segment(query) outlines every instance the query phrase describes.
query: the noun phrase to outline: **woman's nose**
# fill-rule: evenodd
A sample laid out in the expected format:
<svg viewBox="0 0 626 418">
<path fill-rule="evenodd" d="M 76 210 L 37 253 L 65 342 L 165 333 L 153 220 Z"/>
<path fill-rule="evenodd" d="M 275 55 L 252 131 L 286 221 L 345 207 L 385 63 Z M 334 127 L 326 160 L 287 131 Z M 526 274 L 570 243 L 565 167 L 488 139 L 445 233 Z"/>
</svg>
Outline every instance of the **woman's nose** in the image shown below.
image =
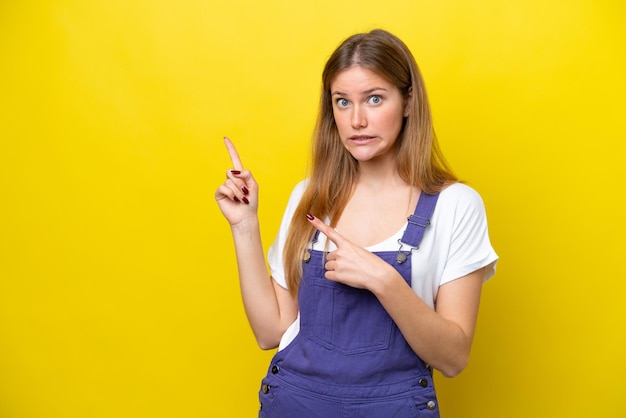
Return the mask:
<svg viewBox="0 0 626 418">
<path fill-rule="evenodd" d="M 363 128 L 367 126 L 367 120 L 365 110 L 360 106 L 354 106 L 352 111 L 351 120 L 351 126 L 355 129 Z"/>
</svg>

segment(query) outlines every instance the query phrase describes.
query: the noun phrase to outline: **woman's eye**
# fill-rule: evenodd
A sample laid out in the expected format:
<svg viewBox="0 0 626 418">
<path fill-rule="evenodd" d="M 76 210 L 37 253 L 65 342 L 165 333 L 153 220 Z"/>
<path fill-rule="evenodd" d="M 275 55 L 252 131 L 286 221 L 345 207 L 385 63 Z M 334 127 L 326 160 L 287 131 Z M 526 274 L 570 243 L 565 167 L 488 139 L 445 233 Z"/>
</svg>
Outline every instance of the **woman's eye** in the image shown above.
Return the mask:
<svg viewBox="0 0 626 418">
<path fill-rule="evenodd" d="M 375 96 L 371 96 L 368 101 L 369 101 L 370 104 L 378 104 L 382 102 L 382 97 L 377 95 L 373 95 Z"/>
<path fill-rule="evenodd" d="M 348 106 L 349 103 L 347 99 L 343 98 L 341 98 L 337 100 L 337 105 L 340 107 L 344 107 Z"/>
</svg>

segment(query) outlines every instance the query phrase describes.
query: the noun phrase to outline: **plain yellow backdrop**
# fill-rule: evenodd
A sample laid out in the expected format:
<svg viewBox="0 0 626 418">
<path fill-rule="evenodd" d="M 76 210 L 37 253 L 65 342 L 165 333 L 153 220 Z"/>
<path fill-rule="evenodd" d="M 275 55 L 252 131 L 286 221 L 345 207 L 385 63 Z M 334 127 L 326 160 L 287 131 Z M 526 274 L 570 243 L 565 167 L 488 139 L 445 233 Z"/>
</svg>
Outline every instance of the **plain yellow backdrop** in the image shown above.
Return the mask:
<svg viewBox="0 0 626 418">
<path fill-rule="evenodd" d="M 625 168 L 626 6 L 618 0 L 458 0 L 264 1 L 5 0 L 0 2 L 0 418 L 148 418 L 255 417 L 258 387 L 272 353 L 257 349 L 241 307 L 230 232 L 212 197 L 230 165 L 221 138 L 229 135 L 261 185 L 262 236 L 266 250 L 271 244 L 291 188 L 306 175 L 309 141 L 317 106 L 322 65 L 339 42 L 351 33 L 382 27 L 400 35 L 414 52 L 426 79 L 440 143 L 457 174 L 482 193 L 488 212 L 492 242 L 501 257 L 496 276 L 486 284 L 470 367 L 455 379 L 436 378 L 444 418 L 626 417 L 626 302 L 624 195 Z"/>
</svg>

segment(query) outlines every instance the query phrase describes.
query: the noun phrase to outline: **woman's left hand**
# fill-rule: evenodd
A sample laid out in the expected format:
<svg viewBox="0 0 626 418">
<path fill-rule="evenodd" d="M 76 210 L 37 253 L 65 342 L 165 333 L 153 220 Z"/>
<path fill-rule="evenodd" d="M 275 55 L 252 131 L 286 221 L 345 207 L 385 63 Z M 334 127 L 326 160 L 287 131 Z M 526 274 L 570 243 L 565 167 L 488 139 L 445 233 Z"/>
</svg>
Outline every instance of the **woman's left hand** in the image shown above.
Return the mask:
<svg viewBox="0 0 626 418">
<path fill-rule="evenodd" d="M 337 249 L 327 254 L 325 267 L 326 271 L 325 276 L 327 279 L 345 284 L 352 287 L 371 290 L 384 279 L 399 274 L 392 266 L 373 253 L 353 243 L 344 237 L 331 227 L 316 217 L 308 216 L 309 221 L 332 242 L 336 245 Z"/>
</svg>

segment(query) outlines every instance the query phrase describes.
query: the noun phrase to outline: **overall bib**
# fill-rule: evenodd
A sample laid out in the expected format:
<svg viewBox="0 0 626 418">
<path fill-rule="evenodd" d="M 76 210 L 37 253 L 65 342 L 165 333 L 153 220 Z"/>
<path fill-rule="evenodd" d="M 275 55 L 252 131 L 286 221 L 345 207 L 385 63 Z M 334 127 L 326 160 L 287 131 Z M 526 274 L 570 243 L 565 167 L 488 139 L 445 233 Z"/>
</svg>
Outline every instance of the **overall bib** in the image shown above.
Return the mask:
<svg viewBox="0 0 626 418">
<path fill-rule="evenodd" d="M 414 352 L 374 294 L 367 290 L 355 288 L 325 279 L 324 252 L 311 251 L 309 260 L 303 263 L 303 274 L 299 289 L 300 329 L 294 340 L 275 355 L 270 364 L 267 376 L 263 380 L 259 394 L 261 405 L 260 418 L 302 418 L 315 417 L 334 418 L 365 417 L 390 418 L 439 418 L 439 411 L 432 379 L 432 371 Z M 422 192 L 414 214 L 409 217 L 407 227 L 399 244 L 400 250 L 374 253 L 394 267 L 411 287 L 411 251 L 417 248 L 436 204 L 438 195 L 427 195 Z"/>
</svg>

